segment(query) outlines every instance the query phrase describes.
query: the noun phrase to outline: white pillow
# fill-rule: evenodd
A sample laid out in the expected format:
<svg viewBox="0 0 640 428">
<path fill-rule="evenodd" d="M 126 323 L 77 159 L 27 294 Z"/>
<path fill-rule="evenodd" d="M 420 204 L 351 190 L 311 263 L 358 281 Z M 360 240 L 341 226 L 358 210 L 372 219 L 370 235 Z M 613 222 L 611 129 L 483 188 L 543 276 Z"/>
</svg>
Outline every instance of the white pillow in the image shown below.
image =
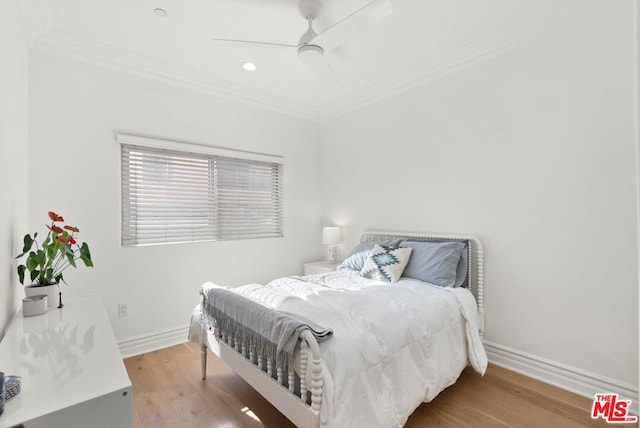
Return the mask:
<svg viewBox="0 0 640 428">
<path fill-rule="evenodd" d="M 389 247 L 376 244 L 373 248 L 360 273 L 362 277 L 389 282 L 397 282 L 400 278 L 410 258 L 412 249 L 407 247 Z"/>
</svg>

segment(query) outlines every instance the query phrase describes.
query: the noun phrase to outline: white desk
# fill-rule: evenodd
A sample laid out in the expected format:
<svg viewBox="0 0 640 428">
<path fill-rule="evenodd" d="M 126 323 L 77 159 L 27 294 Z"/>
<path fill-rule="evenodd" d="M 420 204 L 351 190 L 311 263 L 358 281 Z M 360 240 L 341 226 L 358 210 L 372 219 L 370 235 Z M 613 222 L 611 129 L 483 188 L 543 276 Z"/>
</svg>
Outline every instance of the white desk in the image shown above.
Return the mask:
<svg viewBox="0 0 640 428">
<path fill-rule="evenodd" d="M 22 376 L 21 393 L 5 403 L 5 412 L 0 417 L 0 428 L 5 428 L 23 424 L 25 428 L 90 427 L 132 427 L 132 388 L 107 315 L 100 297 L 96 295 L 66 298 L 63 294 L 63 309 L 50 308 L 46 314 L 33 317 L 23 317 L 22 310 L 14 317 L 0 345 L 0 370 L 6 374 Z"/>
</svg>

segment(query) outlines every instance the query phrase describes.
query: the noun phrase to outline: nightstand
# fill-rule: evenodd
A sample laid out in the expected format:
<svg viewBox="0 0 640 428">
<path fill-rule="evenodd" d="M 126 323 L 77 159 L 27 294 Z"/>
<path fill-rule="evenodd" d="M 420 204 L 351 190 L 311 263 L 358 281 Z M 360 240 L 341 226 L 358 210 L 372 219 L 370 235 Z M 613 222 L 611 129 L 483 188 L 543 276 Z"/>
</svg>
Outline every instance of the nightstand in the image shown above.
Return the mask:
<svg viewBox="0 0 640 428">
<path fill-rule="evenodd" d="M 318 261 L 316 262 L 304 263 L 304 275 L 307 275 L 323 273 L 334 271 L 339 264 L 340 263 L 332 263 L 325 261 Z"/>
</svg>

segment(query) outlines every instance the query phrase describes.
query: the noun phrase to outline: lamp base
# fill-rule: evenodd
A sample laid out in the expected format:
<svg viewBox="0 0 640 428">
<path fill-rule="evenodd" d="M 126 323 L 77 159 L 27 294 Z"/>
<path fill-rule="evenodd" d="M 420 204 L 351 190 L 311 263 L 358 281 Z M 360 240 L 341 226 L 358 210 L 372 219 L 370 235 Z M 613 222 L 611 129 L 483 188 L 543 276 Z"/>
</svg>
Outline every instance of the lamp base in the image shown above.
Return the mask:
<svg viewBox="0 0 640 428">
<path fill-rule="evenodd" d="M 327 254 L 327 261 L 330 263 L 336 263 L 337 261 L 337 246 L 335 245 L 328 245 Z"/>
</svg>

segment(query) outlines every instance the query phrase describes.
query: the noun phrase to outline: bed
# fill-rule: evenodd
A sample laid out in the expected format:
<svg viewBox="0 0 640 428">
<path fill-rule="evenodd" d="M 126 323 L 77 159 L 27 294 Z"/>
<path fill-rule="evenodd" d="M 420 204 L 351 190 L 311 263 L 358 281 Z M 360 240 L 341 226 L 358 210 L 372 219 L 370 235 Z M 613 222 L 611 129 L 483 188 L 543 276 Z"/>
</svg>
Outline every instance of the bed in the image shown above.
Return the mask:
<svg viewBox="0 0 640 428">
<path fill-rule="evenodd" d="M 482 343 L 484 328 L 483 252 L 480 241 L 472 236 L 443 234 L 367 231 L 361 235 L 361 242 L 335 272 L 280 278 L 265 285 L 251 284 L 229 290 L 209 282 L 203 285 L 201 301 L 192 316 L 189 339 L 201 344 L 202 379 L 206 379 L 207 347 L 218 356 L 298 427 L 354 427 L 358 426 L 401 427 L 421 403 L 430 401 L 445 388 L 455 382 L 468 364 L 481 374 L 486 370 L 487 358 Z M 251 309 L 259 304 L 259 312 L 289 314 L 311 328 L 300 329 L 291 358 L 284 363 L 273 352 L 267 353 L 248 335 L 223 328 L 225 324 L 212 314 L 212 293 L 219 292 L 238 294 Z M 390 271 L 399 267 L 388 258 L 401 259 L 410 253 L 400 274 Z M 372 260 L 387 263 L 372 274 L 366 268 L 371 266 Z M 317 329 L 330 334 L 318 336 Z"/>
</svg>

